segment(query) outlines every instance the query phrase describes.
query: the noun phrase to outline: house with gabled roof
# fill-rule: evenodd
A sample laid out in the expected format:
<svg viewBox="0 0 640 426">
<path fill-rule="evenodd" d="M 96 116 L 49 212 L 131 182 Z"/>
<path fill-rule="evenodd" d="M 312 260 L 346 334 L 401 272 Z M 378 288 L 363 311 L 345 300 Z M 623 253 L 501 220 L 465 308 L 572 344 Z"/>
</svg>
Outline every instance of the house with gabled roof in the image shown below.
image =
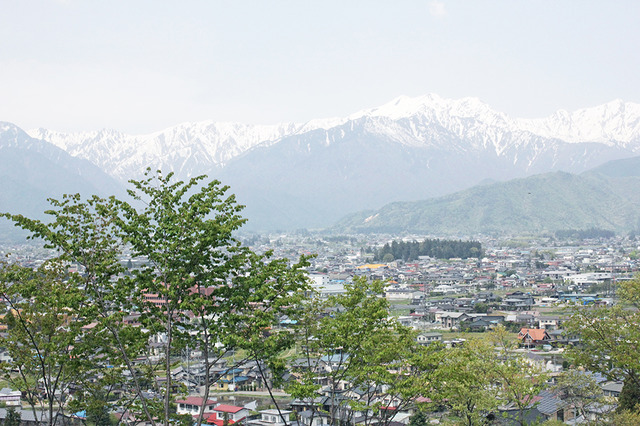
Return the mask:
<svg viewBox="0 0 640 426">
<path fill-rule="evenodd" d="M 416 341 L 419 345 L 426 346 L 427 346 L 435 342 L 442 342 L 442 335 L 441 333 L 433 332 L 424 332 L 426 333 L 421 333 L 416 336 Z"/>
<path fill-rule="evenodd" d="M 239 422 L 243 420 L 249 415 L 249 411 L 247 408 L 223 404 L 221 404 L 212 409 L 213 413 L 207 420 L 207 424 L 214 424 L 217 426 L 222 426 L 224 422 L 228 422 L 228 424 L 233 424 Z"/>
<path fill-rule="evenodd" d="M 530 345 L 537 345 L 548 344 L 551 339 L 547 331 L 544 329 L 522 328 L 519 333 L 518 338 L 522 344 L 529 346 Z"/>
<path fill-rule="evenodd" d="M 436 313 L 436 321 L 439 321 L 442 325 L 443 328 L 452 328 L 458 326 L 459 323 L 470 317 L 465 312 L 443 312 L 441 313 Z"/>
</svg>

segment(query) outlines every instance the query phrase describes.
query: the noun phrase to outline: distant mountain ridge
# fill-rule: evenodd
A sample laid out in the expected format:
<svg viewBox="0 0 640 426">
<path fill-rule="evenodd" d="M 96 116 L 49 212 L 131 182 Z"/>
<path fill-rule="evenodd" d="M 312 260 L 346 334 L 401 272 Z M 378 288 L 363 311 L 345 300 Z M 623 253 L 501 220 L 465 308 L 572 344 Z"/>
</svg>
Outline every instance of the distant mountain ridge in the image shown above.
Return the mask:
<svg viewBox="0 0 640 426">
<path fill-rule="evenodd" d="M 147 135 L 129 135 L 110 130 L 86 133 L 67 134 L 41 129 L 28 131 L 33 138 L 49 141 L 74 156 L 89 160 L 121 182 L 140 177 L 147 166 L 173 172 L 182 180 L 202 173 L 230 185 L 240 202 L 247 205 L 248 227 L 258 229 L 318 228 L 328 226 L 346 214 L 364 209 L 375 209 L 394 201 L 414 201 L 452 193 L 485 181 L 500 181 L 553 171 L 579 173 L 611 160 L 627 158 L 640 154 L 640 104 L 618 101 L 573 112 L 560 111 L 544 119 L 513 119 L 474 98 L 452 100 L 433 95 L 411 98 L 402 96 L 380 107 L 363 110 L 342 118 L 318 119 L 303 123 L 286 123 L 269 126 L 208 122 L 186 123 Z"/>
<path fill-rule="evenodd" d="M 561 172 L 554 172 L 492 184 L 473 187 L 453 194 L 421 201 L 392 203 L 374 211 L 364 211 L 349 215 L 338 222 L 333 229 L 338 232 L 388 232 L 392 233 L 411 232 L 431 234 L 470 235 L 478 233 L 500 235 L 531 233 L 572 229 L 598 228 L 624 232 L 640 230 L 640 156 L 634 158 L 614 161 L 578 175 Z"/>
<path fill-rule="evenodd" d="M 63 150 L 44 141 L 33 139 L 14 124 L 0 122 L 0 213 L 20 214 L 35 218 L 45 219 L 44 211 L 50 207 L 47 198 L 59 198 L 65 193 L 82 193 L 85 197 L 94 194 L 104 196 L 114 195 L 123 196 L 124 190 L 118 181 L 87 160 L 73 157 Z M 0 241 L 14 238 L 17 234 L 15 229 L 6 219 L 0 219 Z"/>
</svg>

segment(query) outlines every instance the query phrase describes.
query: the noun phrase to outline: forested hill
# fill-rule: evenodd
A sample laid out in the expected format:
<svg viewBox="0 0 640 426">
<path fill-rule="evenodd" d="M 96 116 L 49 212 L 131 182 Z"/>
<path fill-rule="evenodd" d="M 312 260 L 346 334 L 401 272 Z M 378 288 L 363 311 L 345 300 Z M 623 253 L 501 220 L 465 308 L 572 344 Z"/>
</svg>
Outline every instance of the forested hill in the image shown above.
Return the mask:
<svg viewBox="0 0 640 426">
<path fill-rule="evenodd" d="M 393 241 L 391 244 L 387 243 L 381 248 L 375 251 L 374 261 L 389 261 L 398 259 L 402 259 L 406 261 L 416 260 L 420 256 L 428 256 L 441 259 L 459 258 L 482 257 L 483 250 L 480 242 L 474 241 L 448 240 L 432 239 L 426 239 L 421 242 L 414 241 L 410 242 L 398 241 Z"/>
<path fill-rule="evenodd" d="M 628 232 L 640 229 L 640 157 L 608 163 L 597 169 L 577 175 L 561 172 L 555 172 L 486 185 L 481 185 L 449 195 L 415 202 L 402 202 L 392 203 L 374 211 L 364 211 L 345 217 L 332 228 L 336 233 L 367 233 L 371 232 L 398 233 L 404 232 L 445 235 L 473 235 L 479 233 L 496 235 L 526 233 L 555 232 L 559 230 L 596 228 L 619 232 Z"/>
</svg>

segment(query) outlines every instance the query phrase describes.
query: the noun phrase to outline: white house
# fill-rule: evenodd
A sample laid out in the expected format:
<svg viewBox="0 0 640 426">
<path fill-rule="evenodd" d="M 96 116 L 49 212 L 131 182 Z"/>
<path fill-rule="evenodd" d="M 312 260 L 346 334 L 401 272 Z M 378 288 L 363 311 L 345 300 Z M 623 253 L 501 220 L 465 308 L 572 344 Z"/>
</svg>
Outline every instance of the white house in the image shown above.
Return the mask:
<svg viewBox="0 0 640 426">
<path fill-rule="evenodd" d="M 229 405 L 221 404 L 212 409 L 217 419 L 221 420 L 227 418 L 230 422 L 235 423 L 244 419 L 249 415 L 249 411 L 247 408 Z"/>
<path fill-rule="evenodd" d="M 185 399 L 176 400 L 177 408 L 176 412 L 181 415 L 183 414 L 198 415 L 204 402 L 205 405 L 204 413 L 212 413 L 217 403 L 216 400 L 208 399 L 205 403 L 203 398 L 194 396 L 190 396 Z"/>
<path fill-rule="evenodd" d="M 246 423 L 250 426 L 284 426 L 285 424 L 282 419 L 283 416 L 289 422 L 289 417 L 292 411 L 286 410 L 280 410 L 280 412 L 276 409 L 268 409 L 259 411 L 260 415 L 260 419 L 251 420 Z"/>
<path fill-rule="evenodd" d="M 416 336 L 416 339 L 417 343 L 423 346 L 426 346 L 432 343 L 437 342 L 442 342 L 442 334 L 440 333 L 421 333 Z"/>
<path fill-rule="evenodd" d="M 0 403 L 4 403 L 4 405 L 9 406 L 21 406 L 21 391 L 14 391 L 9 388 L 4 388 L 0 390 Z"/>
</svg>

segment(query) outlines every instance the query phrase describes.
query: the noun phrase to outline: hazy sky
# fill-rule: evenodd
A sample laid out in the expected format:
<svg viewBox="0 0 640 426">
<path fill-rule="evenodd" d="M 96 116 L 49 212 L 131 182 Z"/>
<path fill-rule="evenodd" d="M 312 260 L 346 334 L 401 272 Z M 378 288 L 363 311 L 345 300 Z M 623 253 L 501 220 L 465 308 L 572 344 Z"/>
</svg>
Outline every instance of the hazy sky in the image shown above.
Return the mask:
<svg viewBox="0 0 640 426">
<path fill-rule="evenodd" d="M 433 93 L 449 98 L 476 96 L 496 109 L 517 117 L 543 117 L 560 108 L 571 110 L 596 105 L 618 98 L 640 103 L 640 4 L 637 0 L 461 1 L 344 1 L 263 0 L 99 1 L 82 0 L 50 1 L 0 0 L 0 121 L 10 121 L 26 129 L 36 127 L 73 131 L 113 128 L 131 133 L 147 133 L 186 121 L 216 120 L 266 124 L 346 115 L 365 108 L 381 105 L 402 94 L 412 96 Z"/>
</svg>

